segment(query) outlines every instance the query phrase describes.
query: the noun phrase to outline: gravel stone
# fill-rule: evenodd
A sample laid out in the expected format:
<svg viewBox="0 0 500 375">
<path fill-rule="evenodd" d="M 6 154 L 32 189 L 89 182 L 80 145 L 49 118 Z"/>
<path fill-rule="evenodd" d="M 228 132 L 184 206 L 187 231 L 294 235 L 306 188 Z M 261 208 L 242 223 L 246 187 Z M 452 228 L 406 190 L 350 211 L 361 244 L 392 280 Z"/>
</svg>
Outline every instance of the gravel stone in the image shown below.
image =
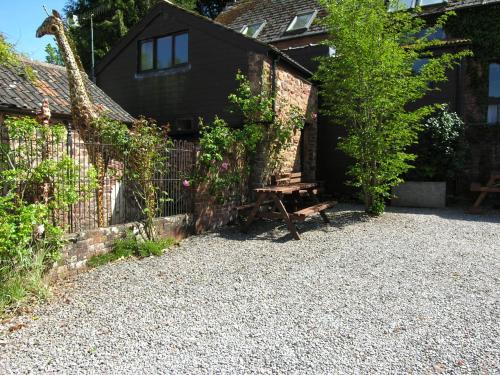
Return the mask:
<svg viewBox="0 0 500 375">
<path fill-rule="evenodd" d="M 115 263 L 78 276 L 67 289 L 65 295 L 21 318 L 27 327 L 9 333 L 12 322 L 0 324 L 0 374 L 47 373 L 82 374 L 197 373 L 238 373 L 433 374 L 500 373 L 499 318 L 500 215 L 470 216 L 456 209 L 436 210 L 392 208 L 381 218 L 366 218 L 359 206 L 341 205 L 329 213 L 333 225 L 326 227 L 318 216 L 301 224 L 302 241 L 293 241 L 281 223 L 261 222 L 253 226 L 249 234 L 242 234 L 235 226 L 188 239 L 164 256 Z"/>
</svg>

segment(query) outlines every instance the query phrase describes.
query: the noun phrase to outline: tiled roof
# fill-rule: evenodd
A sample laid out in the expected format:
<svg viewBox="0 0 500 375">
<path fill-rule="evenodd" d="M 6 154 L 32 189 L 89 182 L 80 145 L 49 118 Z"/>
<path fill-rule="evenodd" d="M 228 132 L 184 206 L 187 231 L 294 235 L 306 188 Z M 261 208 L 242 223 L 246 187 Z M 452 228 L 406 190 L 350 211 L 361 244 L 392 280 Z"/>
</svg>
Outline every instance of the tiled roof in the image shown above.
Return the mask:
<svg viewBox="0 0 500 375">
<path fill-rule="evenodd" d="M 216 18 L 216 22 L 224 24 L 235 30 L 240 30 L 243 26 L 265 21 L 267 22 L 257 38 L 264 42 L 273 42 L 290 36 L 285 33 L 289 25 L 298 13 L 317 10 L 319 11 L 317 18 L 324 15 L 324 11 L 320 6 L 317 0 L 241 0 L 234 5 L 229 7 Z M 315 23 L 305 32 L 299 35 L 304 36 L 321 32 L 325 32 L 324 28 L 316 23 Z"/>
<path fill-rule="evenodd" d="M 21 77 L 15 69 L 0 65 L 0 108 L 11 108 L 13 111 L 18 110 L 32 112 L 37 112 L 44 98 L 49 99 L 49 104 L 53 115 L 66 116 L 71 116 L 71 112 L 68 81 L 66 72 L 66 68 L 54 65 L 36 61 L 26 61 L 23 62 L 30 65 L 36 73 L 37 79 L 33 82 Z M 117 120 L 125 122 L 133 122 L 133 117 L 129 114 L 87 78 L 85 77 L 87 88 L 90 92 L 93 102 L 109 116 Z"/>
<path fill-rule="evenodd" d="M 245 25 L 251 25 L 259 22 L 266 21 L 265 26 L 257 37 L 260 40 L 267 43 L 281 40 L 294 35 L 287 35 L 285 31 L 295 16 L 299 13 L 311 10 L 319 10 L 317 18 L 321 18 L 325 11 L 319 4 L 317 0 L 241 0 L 232 5 L 227 7 L 215 20 L 239 32 Z M 497 3 L 500 3 L 500 0 L 448 0 L 447 2 L 437 5 L 424 7 L 423 12 L 427 14 L 441 12 L 449 10 L 458 10 L 469 7 L 489 5 Z M 323 32 L 325 32 L 324 28 L 315 22 L 308 31 L 293 36 L 297 37 L 301 37 Z"/>
</svg>

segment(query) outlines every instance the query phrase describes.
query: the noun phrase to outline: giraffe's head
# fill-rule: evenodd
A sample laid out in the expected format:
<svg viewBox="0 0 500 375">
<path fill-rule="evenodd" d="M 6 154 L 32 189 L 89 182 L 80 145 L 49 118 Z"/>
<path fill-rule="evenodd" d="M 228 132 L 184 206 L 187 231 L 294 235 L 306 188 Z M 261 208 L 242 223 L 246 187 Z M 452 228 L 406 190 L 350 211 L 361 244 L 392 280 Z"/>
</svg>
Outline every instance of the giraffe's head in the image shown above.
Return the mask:
<svg viewBox="0 0 500 375">
<path fill-rule="evenodd" d="M 47 17 L 42 24 L 37 30 L 36 35 L 37 38 L 40 38 L 46 35 L 54 35 L 64 28 L 64 24 L 60 15 L 56 10 L 52 10 L 52 15 Z"/>
</svg>

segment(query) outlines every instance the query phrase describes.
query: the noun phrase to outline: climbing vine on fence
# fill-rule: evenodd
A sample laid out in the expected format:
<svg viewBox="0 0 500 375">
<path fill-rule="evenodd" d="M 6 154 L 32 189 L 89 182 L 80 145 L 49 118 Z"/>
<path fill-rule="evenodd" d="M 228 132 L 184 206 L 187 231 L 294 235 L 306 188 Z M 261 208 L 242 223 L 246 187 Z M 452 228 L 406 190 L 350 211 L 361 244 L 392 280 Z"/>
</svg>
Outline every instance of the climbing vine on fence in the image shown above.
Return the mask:
<svg viewBox="0 0 500 375">
<path fill-rule="evenodd" d="M 169 128 L 158 126 L 156 122 L 142 118 L 136 121 L 130 129 L 123 123 L 108 118 L 100 117 L 93 125 L 103 143 L 109 145 L 109 156 L 124 162 L 126 167 L 125 172 L 127 179 L 132 182 L 133 194 L 138 205 L 143 213 L 144 234 L 147 240 L 156 240 L 156 234 L 153 221 L 158 213 L 158 203 L 169 199 L 166 192 L 160 190 L 155 182 L 167 171 L 167 161 L 168 151 L 171 146 L 171 142 L 167 134 Z"/>
<path fill-rule="evenodd" d="M 249 79 L 239 71 L 235 78 L 239 85 L 236 91 L 227 97 L 232 106 L 232 111 L 240 113 L 243 118 L 242 128 L 231 128 L 226 121 L 218 117 L 210 124 L 206 124 L 201 118 L 200 123 L 200 154 L 194 178 L 194 182 L 198 184 L 206 184 L 209 193 L 221 203 L 234 196 L 244 194 L 251 171 L 252 161 L 258 151 L 267 154 L 263 157 L 268 161 L 266 174 L 270 174 L 279 170 L 282 163 L 281 155 L 283 151 L 291 146 L 294 133 L 303 128 L 305 119 L 297 107 L 290 106 L 290 112 L 280 117 L 276 116 L 273 106 L 275 99 L 265 84 L 260 93 L 255 94 L 252 90 Z"/>
</svg>

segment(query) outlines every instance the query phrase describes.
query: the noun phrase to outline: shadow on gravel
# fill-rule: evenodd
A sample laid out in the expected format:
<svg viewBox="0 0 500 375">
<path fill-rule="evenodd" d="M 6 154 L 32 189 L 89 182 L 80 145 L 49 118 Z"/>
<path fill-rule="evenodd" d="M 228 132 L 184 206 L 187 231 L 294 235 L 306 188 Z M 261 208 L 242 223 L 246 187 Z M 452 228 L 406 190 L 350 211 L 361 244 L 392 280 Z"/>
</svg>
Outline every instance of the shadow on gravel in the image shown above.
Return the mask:
<svg viewBox="0 0 500 375">
<path fill-rule="evenodd" d="M 247 234 L 240 231 L 240 225 L 235 225 L 225 230 L 218 231 L 218 235 L 223 238 L 240 241 L 271 241 L 279 243 L 283 243 L 294 240 L 289 232 L 287 226 L 283 221 L 269 220 L 262 219 L 253 222 Z M 313 217 L 303 222 L 295 223 L 300 234 L 313 231 L 329 232 L 333 228 L 338 229 L 342 229 L 346 227 L 357 223 L 369 221 L 370 216 L 360 211 L 343 211 L 331 210 L 326 213 L 332 223 L 326 224 L 319 215 Z"/>
</svg>

